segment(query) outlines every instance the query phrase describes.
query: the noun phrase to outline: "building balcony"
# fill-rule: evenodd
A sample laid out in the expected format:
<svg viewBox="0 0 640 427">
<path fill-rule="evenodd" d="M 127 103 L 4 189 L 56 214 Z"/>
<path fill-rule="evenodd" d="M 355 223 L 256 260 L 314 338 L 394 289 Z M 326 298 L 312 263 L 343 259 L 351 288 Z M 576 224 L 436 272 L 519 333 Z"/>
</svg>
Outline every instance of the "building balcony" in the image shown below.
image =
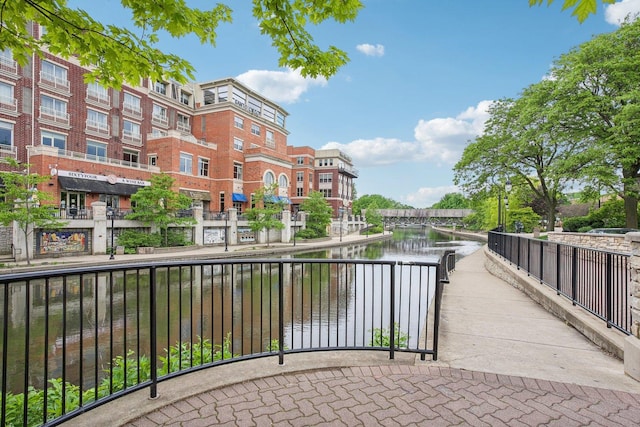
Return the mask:
<svg viewBox="0 0 640 427">
<path fill-rule="evenodd" d="M 124 103 L 122 111 L 123 111 L 123 114 L 134 117 L 139 118 L 143 117 L 142 116 L 142 110 L 140 106 L 138 105 Z"/>
<path fill-rule="evenodd" d="M 55 125 L 64 126 L 68 126 L 70 122 L 70 117 L 68 113 L 56 110 L 55 109 L 43 106 L 40 106 L 40 112 L 39 119 Z"/>
<path fill-rule="evenodd" d="M 13 98 L 4 97 L 0 97 L 0 111 L 10 113 L 17 113 L 17 100 Z"/>
<path fill-rule="evenodd" d="M 107 94 L 98 92 L 91 90 L 87 90 L 86 101 L 92 104 L 106 107 L 110 107 L 110 96 Z"/>
<path fill-rule="evenodd" d="M 339 173 L 347 175 L 353 178 L 357 178 L 359 173 L 359 171 L 355 168 L 343 165 L 339 165 L 338 169 Z"/>
<path fill-rule="evenodd" d="M 187 123 L 185 123 L 177 122 L 176 127 L 177 130 L 181 132 L 187 133 L 191 133 L 191 129 L 189 124 Z"/>
<path fill-rule="evenodd" d="M 55 162 L 51 162 L 61 164 L 60 159 L 65 159 L 85 161 L 93 163 L 98 162 L 137 170 L 143 170 L 155 173 L 160 173 L 160 167 L 128 161 L 124 160 L 93 155 L 85 153 L 59 149 L 54 147 L 40 145 L 38 146 L 28 146 L 29 154 L 31 158 L 38 155 L 54 157 L 56 158 Z M 0 144 L 0 152 L 2 148 Z"/>
<path fill-rule="evenodd" d="M 86 132 L 99 135 L 100 136 L 104 136 L 108 137 L 110 128 L 107 123 L 100 122 L 92 120 L 87 120 L 86 123 L 86 129 L 85 127 Z"/>
<path fill-rule="evenodd" d="M 154 114 L 152 116 L 152 122 L 153 124 L 162 126 L 167 127 L 168 125 L 168 118 L 165 116 Z"/>
<path fill-rule="evenodd" d="M 0 56 L 0 72 L 8 73 L 9 74 L 13 75 L 17 75 L 18 68 L 17 67 L 17 62 L 14 60 L 10 58 L 4 56 Z"/>
<path fill-rule="evenodd" d="M 123 143 L 126 143 L 130 145 L 141 146 L 142 146 L 142 135 L 140 134 L 135 134 L 125 130 L 123 133 L 122 139 Z"/>
<path fill-rule="evenodd" d="M 40 84 L 47 86 L 60 91 L 66 92 L 70 92 L 70 84 L 68 79 L 64 79 L 56 76 L 52 74 L 41 72 L 40 75 Z"/>
</svg>

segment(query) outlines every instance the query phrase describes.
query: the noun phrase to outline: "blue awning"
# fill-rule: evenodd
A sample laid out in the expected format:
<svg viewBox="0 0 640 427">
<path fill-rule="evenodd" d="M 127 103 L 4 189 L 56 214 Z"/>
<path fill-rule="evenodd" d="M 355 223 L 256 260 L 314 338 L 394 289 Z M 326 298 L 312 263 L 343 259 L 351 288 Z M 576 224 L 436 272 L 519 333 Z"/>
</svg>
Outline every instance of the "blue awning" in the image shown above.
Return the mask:
<svg viewBox="0 0 640 427">
<path fill-rule="evenodd" d="M 232 193 L 232 201 L 235 202 L 247 202 L 248 200 L 246 196 L 244 194 L 240 193 Z"/>
<path fill-rule="evenodd" d="M 281 195 L 280 200 L 287 204 L 292 204 L 291 200 L 287 197 L 286 196 L 282 196 Z"/>
</svg>

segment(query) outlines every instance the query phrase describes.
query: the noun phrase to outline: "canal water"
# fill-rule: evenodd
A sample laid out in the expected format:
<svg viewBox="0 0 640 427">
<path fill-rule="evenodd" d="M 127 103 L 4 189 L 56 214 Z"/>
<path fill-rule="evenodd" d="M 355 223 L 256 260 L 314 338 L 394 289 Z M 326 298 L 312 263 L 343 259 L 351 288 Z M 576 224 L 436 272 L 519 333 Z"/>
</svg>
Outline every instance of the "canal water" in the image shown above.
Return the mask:
<svg viewBox="0 0 640 427">
<path fill-rule="evenodd" d="M 148 277 L 140 274 L 135 277 L 124 276 L 120 280 L 100 279 L 96 276 L 69 278 L 57 283 L 32 284 L 30 302 L 25 304 L 26 298 L 22 290 L 10 290 L 7 331 L 9 340 L 7 384 L 10 391 L 21 392 L 25 383 L 25 345 L 29 347 L 29 385 L 41 389 L 46 378 L 65 378 L 74 383 L 82 377 L 87 388 L 95 384 L 96 372 L 107 371 L 114 356 L 134 348 L 137 354 L 149 354 L 149 336 L 134 336 L 133 330 L 148 330 Z M 159 351 L 176 343 L 193 341 L 200 335 L 209 336 L 213 342 L 222 342 L 228 334 L 233 334 L 232 350 L 233 354 L 248 354 L 263 351 L 262 347 L 278 334 L 273 318 L 276 302 L 272 275 L 234 269 L 217 271 L 218 266 L 196 272 L 192 270 L 169 270 L 158 278 L 158 313 L 167 313 L 158 325 L 158 335 L 166 338 Z M 345 346 L 340 337 L 321 333 L 334 322 L 337 329 L 358 330 L 352 345 L 367 345 L 370 328 L 358 328 L 364 314 L 358 308 L 384 304 L 379 300 L 364 301 L 370 283 L 362 273 L 343 264 L 332 274 L 326 274 L 319 284 L 306 279 L 298 290 L 291 289 L 291 301 L 298 301 L 297 291 L 304 305 L 285 307 L 285 312 L 291 313 L 285 345 L 290 349 L 323 346 L 322 340 L 327 339 L 326 347 Z M 292 258 L 357 259 L 414 262 L 437 262 L 447 250 L 454 250 L 458 259 L 478 250 L 484 243 L 437 232 L 429 228 L 403 228 L 395 230 L 391 239 L 319 251 L 295 254 Z M 243 314 L 224 308 L 249 303 L 257 314 L 248 326 Z M 326 305 L 319 307 L 306 300 L 312 294 L 319 295 Z M 417 339 L 422 326 L 417 324 L 408 333 L 411 339 Z M 230 330 L 215 330 L 214 325 L 232 325 Z M 193 313 L 211 313 L 211 319 L 199 318 Z M 412 313 L 413 307 L 400 307 L 401 313 Z M 409 294 L 403 302 L 420 300 Z M 374 325 L 383 320 L 377 317 L 369 320 Z M 374 306 L 372 313 L 384 313 Z"/>
</svg>

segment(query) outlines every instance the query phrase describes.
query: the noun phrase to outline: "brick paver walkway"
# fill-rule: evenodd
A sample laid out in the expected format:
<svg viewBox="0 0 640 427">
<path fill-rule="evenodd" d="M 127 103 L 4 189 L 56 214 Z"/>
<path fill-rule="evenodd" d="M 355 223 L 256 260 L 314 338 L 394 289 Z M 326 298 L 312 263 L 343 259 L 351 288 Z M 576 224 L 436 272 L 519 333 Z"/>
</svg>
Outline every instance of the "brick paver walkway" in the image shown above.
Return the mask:
<svg viewBox="0 0 640 427">
<path fill-rule="evenodd" d="M 492 374 L 433 366 L 415 366 L 397 365 L 390 366 L 338 368 L 269 377 L 216 389 L 167 406 L 132 422 L 127 426 L 208 426 L 219 425 L 242 426 L 332 426 L 381 425 L 404 426 L 418 425 L 439 426 L 461 425 L 480 426 L 638 426 L 640 422 L 640 394 L 630 393 L 543 380 Z"/>
</svg>

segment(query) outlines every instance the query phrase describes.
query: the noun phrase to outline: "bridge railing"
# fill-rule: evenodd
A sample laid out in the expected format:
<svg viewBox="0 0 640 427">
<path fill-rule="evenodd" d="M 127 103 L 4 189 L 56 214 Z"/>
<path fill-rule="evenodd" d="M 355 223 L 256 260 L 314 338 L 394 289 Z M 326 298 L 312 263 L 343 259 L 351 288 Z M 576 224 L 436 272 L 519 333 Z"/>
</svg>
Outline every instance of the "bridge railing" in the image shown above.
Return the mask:
<svg viewBox="0 0 640 427">
<path fill-rule="evenodd" d="M 608 327 L 613 327 L 627 334 L 631 334 L 631 309 L 629 297 L 630 265 L 630 255 L 575 246 L 526 237 L 516 234 L 499 233 L 491 231 L 488 237 L 488 248 L 548 286 L 556 290 L 557 294 L 567 297 L 575 305 L 581 307 L 606 322 Z"/>
<path fill-rule="evenodd" d="M 56 425 L 92 408 L 146 387 L 152 397 L 157 396 L 157 382 L 211 366 L 260 357 L 276 357 L 281 365 L 288 353 L 334 350 L 375 350 L 388 352 L 390 359 L 397 352 L 410 352 L 437 359 L 440 302 L 442 293 L 440 263 L 409 263 L 388 261 L 293 259 L 259 260 L 219 260 L 141 263 L 0 275 L 1 369 L 0 425 Z M 435 315 L 430 323 L 427 314 L 431 300 Z"/>
</svg>

